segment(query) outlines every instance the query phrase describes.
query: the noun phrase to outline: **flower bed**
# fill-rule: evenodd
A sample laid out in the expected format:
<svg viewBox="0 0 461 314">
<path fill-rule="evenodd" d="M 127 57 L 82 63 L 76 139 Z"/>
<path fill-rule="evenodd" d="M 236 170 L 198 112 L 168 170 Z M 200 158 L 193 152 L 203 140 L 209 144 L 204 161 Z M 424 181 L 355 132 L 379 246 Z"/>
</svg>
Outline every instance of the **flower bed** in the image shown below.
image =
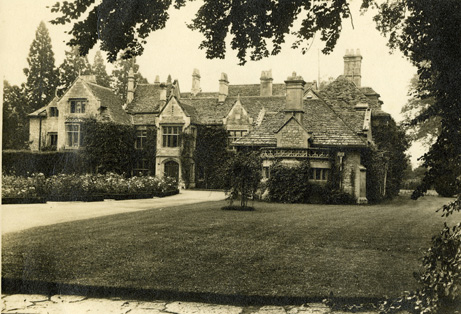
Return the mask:
<svg viewBox="0 0 461 314">
<path fill-rule="evenodd" d="M 154 196 L 163 196 L 177 194 L 178 192 L 176 184 L 174 180 L 169 178 L 147 177 L 135 177 L 127 178 L 121 175 L 111 173 L 94 175 L 88 174 L 84 175 L 66 174 L 62 174 L 47 178 L 42 174 L 33 174 L 28 177 L 5 175 L 2 178 L 2 203 L 21 203 L 38 202 L 38 199 L 54 201 L 99 201 L 105 198 L 122 199 L 150 198 Z"/>
</svg>

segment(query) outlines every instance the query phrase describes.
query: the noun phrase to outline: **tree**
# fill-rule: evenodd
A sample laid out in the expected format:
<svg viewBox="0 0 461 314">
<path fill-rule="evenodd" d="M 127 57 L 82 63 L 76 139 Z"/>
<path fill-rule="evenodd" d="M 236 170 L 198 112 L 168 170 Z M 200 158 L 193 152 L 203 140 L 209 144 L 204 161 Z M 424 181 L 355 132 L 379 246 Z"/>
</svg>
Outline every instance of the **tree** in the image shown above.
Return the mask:
<svg viewBox="0 0 461 314">
<path fill-rule="evenodd" d="M 54 54 L 52 50 L 51 39 L 47 28 L 43 20 L 39 25 L 36 32 L 35 37 L 31 45 L 27 60 L 29 67 L 23 70 L 27 78 L 26 87 L 26 93 L 29 107 L 28 111 L 32 112 L 46 105 L 51 101 L 55 94 L 55 90 L 57 85 L 57 72 L 55 64 Z"/>
<path fill-rule="evenodd" d="M 92 67 L 92 72 L 96 77 L 96 83 L 99 85 L 110 88 L 111 86 L 111 79 L 109 75 L 107 74 L 105 65 L 104 60 L 100 51 L 97 51 L 95 55 L 94 61 Z"/>
<path fill-rule="evenodd" d="M 256 60 L 279 53 L 287 35 L 294 33 L 298 39 L 292 44 L 294 48 L 302 47 L 303 54 L 308 48 L 308 42 L 318 31 L 325 44 L 324 53 L 331 52 L 339 38 L 342 20 L 350 17 L 349 2 L 344 0 L 318 1 L 275 1 L 259 0 L 245 1 L 205 0 L 189 27 L 202 33 L 205 38 L 200 45 L 200 49 L 205 49 L 207 58 L 224 58 L 228 32 L 232 36 L 231 48 L 235 50 L 242 65 L 249 59 Z M 65 24 L 78 19 L 86 12 L 86 18 L 75 22 L 69 33 L 74 37 L 69 41 L 69 45 L 79 45 L 81 53 L 85 54 L 100 40 L 102 50 L 108 52 L 108 61 L 116 61 L 119 52 L 123 52 L 123 58 L 126 59 L 143 54 L 143 47 L 150 32 L 164 28 L 169 17 L 168 11 L 172 4 L 178 9 L 184 6 L 188 0 L 152 1 L 142 0 L 136 1 L 136 5 L 129 1 L 105 0 L 96 5 L 91 1 L 58 1 L 50 10 L 60 14 L 52 23 Z M 300 28 L 294 29 L 295 21 L 301 19 Z M 367 8 L 372 0 L 363 0 L 363 6 Z"/>
<path fill-rule="evenodd" d="M 12 86 L 4 79 L 3 94 L 3 113 L 2 136 L 2 145 L 3 149 L 21 149 L 26 148 L 29 134 L 29 123 L 27 114 L 30 113 L 26 93 L 26 89 L 23 83 L 20 88 L 16 85 Z"/>
<path fill-rule="evenodd" d="M 433 99 L 433 103 L 427 105 L 413 120 L 414 125 L 436 118 L 440 120 L 440 133 L 428 153 L 423 156 L 423 165 L 429 169 L 421 187 L 414 193 L 414 197 L 421 196 L 437 178 L 447 171 L 459 171 L 461 164 L 461 122 L 459 118 L 459 112 L 461 112 L 461 96 L 459 92 L 461 88 L 461 79 L 459 75 L 459 66 L 461 62 L 461 49 L 459 45 L 461 16 L 461 3 L 455 0 L 437 1 L 400 0 L 402 1 L 387 1 L 380 6 L 380 14 L 374 18 L 379 30 L 384 34 L 389 36 L 389 45 L 391 49 L 400 49 L 417 68 L 419 80 L 416 91 L 415 96 L 422 100 Z"/>
<path fill-rule="evenodd" d="M 79 49 L 77 46 L 73 46 L 70 51 L 65 51 L 65 58 L 63 62 L 59 68 L 59 80 L 60 84 L 58 88 L 58 95 L 61 96 L 71 85 L 79 75 L 88 75 L 92 74 L 90 65 L 86 56 L 80 55 Z"/>
<path fill-rule="evenodd" d="M 116 63 L 112 75 L 114 79 L 113 86 L 116 94 L 121 97 L 124 102 L 126 101 L 126 97 L 128 84 L 128 76 L 130 68 L 133 67 L 135 82 L 138 84 L 146 84 L 149 82 L 144 78 L 139 71 L 139 65 L 135 63 L 134 59 L 127 60 L 123 59 L 119 59 Z"/>
<path fill-rule="evenodd" d="M 225 190 L 230 194 L 229 198 L 231 207 L 234 199 L 240 197 L 240 207 L 247 207 L 248 200 L 254 196 L 257 190 L 261 180 L 261 163 L 259 155 L 259 152 L 239 152 L 230 158 L 224 167 L 223 176 L 225 180 Z"/>
<path fill-rule="evenodd" d="M 437 116 L 431 116 L 426 120 L 419 123 L 415 123 L 415 118 L 423 111 L 428 109 L 434 102 L 433 97 L 421 99 L 417 94 L 419 80 L 417 74 L 411 79 L 409 95 L 413 97 L 402 107 L 401 112 L 404 118 L 401 123 L 406 133 L 409 143 L 419 142 L 418 141 L 428 148 L 435 142 L 440 132 L 440 118 Z"/>
</svg>

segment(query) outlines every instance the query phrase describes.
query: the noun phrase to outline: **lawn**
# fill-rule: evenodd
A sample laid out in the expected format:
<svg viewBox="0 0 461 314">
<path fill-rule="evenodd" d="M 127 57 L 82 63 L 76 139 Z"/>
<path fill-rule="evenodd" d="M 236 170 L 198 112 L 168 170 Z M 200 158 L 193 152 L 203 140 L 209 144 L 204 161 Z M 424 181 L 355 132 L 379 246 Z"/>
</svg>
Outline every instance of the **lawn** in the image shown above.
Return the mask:
<svg viewBox="0 0 461 314">
<path fill-rule="evenodd" d="M 8 282 L 28 281 L 65 284 L 72 287 L 89 286 L 119 289 L 141 289 L 145 291 L 172 291 L 176 293 L 194 293 L 212 296 L 238 296 L 321 298 L 332 292 L 341 298 L 377 298 L 397 295 L 403 291 L 418 288 L 412 273 L 418 270 L 420 260 L 430 243 L 431 236 L 441 230 L 444 219 L 435 210 L 450 199 L 435 197 L 426 197 L 416 201 L 401 197 L 386 204 L 367 206 L 299 205 L 256 203 L 254 212 L 223 211 L 224 202 L 213 202 L 122 214 L 31 229 L 26 231 L 4 235 L 2 241 L 2 273 L 4 291 L 9 291 Z M 451 223 L 460 220 L 461 214 L 450 216 Z"/>
</svg>

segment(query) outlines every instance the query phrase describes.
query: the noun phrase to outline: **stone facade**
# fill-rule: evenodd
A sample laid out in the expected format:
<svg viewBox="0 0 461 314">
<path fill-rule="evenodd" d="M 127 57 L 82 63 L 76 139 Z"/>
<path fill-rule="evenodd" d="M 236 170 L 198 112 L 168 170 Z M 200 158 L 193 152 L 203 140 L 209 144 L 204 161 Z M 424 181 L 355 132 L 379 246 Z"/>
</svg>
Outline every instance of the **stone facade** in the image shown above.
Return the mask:
<svg viewBox="0 0 461 314">
<path fill-rule="evenodd" d="M 54 142 L 58 150 L 79 149 L 79 144 L 71 140 L 72 134 L 69 124 L 77 125 L 82 118 L 93 117 L 101 120 L 134 125 L 138 131 L 138 142 L 145 141 L 147 127 L 156 129 L 156 153 L 145 162 L 155 165 L 155 174 L 161 176 L 167 175 L 176 177 L 182 187 L 187 180 L 194 184 L 196 170 L 191 156 L 183 155 L 183 137 L 188 133 L 195 142 L 198 126 L 208 125 L 221 126 L 228 132 L 229 149 L 239 150 L 244 147 L 262 151 L 262 171 L 267 173 L 276 157 L 294 165 L 300 159 L 309 159 L 313 172 L 311 180 L 324 185 L 329 179 L 333 160 L 340 161 L 342 182 L 341 186 L 344 191 L 356 197 L 359 202 L 366 202 L 366 169 L 361 164 L 361 154 L 372 146 L 371 124 L 384 123 L 390 116 L 382 111 L 379 96 L 371 87 L 361 87 L 361 63 L 362 57 L 358 51 L 348 51 L 344 57 L 344 76 L 339 77 L 322 90 L 317 90 L 317 84 L 306 82 L 294 72 L 283 84 L 274 84 L 271 71 L 262 71 L 259 84 L 231 84 L 228 75 L 223 72 L 217 81 L 217 89 L 213 92 L 203 92 L 200 86 L 200 72 L 195 68 L 192 74 L 192 87 L 190 92 L 180 92 L 179 81 L 168 79 L 164 84 L 157 78 L 154 84 L 135 84 L 133 70 L 129 72 L 128 101 L 124 104 L 108 89 L 96 85 L 91 77 L 79 77 L 61 98 L 56 98 L 47 106 L 38 110 L 30 115 L 30 138 L 32 150 L 40 150 Z M 187 169 L 181 164 L 186 159 L 192 168 L 188 171 L 190 178 L 182 178 Z M 74 101 L 84 101 L 85 111 L 74 109 Z"/>
</svg>

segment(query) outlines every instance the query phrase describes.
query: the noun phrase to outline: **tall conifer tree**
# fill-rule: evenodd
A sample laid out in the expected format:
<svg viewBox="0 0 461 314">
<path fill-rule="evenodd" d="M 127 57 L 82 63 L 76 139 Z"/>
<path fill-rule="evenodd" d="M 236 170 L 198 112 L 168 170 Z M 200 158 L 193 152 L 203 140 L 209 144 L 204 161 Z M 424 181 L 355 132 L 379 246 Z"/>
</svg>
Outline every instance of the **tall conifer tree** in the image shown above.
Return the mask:
<svg viewBox="0 0 461 314">
<path fill-rule="evenodd" d="M 27 60 L 29 67 L 23 70 L 27 77 L 26 88 L 26 93 L 29 107 L 28 111 L 32 112 L 33 111 L 48 104 L 54 96 L 57 83 L 57 72 L 55 64 L 54 54 L 52 50 L 51 39 L 47 28 L 43 20 L 39 25 L 37 29 L 35 38 L 32 42 Z"/>
<path fill-rule="evenodd" d="M 110 87 L 111 82 L 111 78 L 110 77 L 107 73 L 105 63 L 100 51 L 97 51 L 95 55 L 94 62 L 93 61 L 92 71 L 93 73 L 96 77 L 96 83 L 101 86 Z"/>
<path fill-rule="evenodd" d="M 88 75 L 92 74 L 91 67 L 89 62 L 87 56 L 81 56 L 79 50 L 79 46 L 72 46 L 71 50 L 65 52 L 65 58 L 63 62 L 59 68 L 59 78 L 58 95 L 60 96 L 66 91 L 79 75 Z"/>
</svg>

